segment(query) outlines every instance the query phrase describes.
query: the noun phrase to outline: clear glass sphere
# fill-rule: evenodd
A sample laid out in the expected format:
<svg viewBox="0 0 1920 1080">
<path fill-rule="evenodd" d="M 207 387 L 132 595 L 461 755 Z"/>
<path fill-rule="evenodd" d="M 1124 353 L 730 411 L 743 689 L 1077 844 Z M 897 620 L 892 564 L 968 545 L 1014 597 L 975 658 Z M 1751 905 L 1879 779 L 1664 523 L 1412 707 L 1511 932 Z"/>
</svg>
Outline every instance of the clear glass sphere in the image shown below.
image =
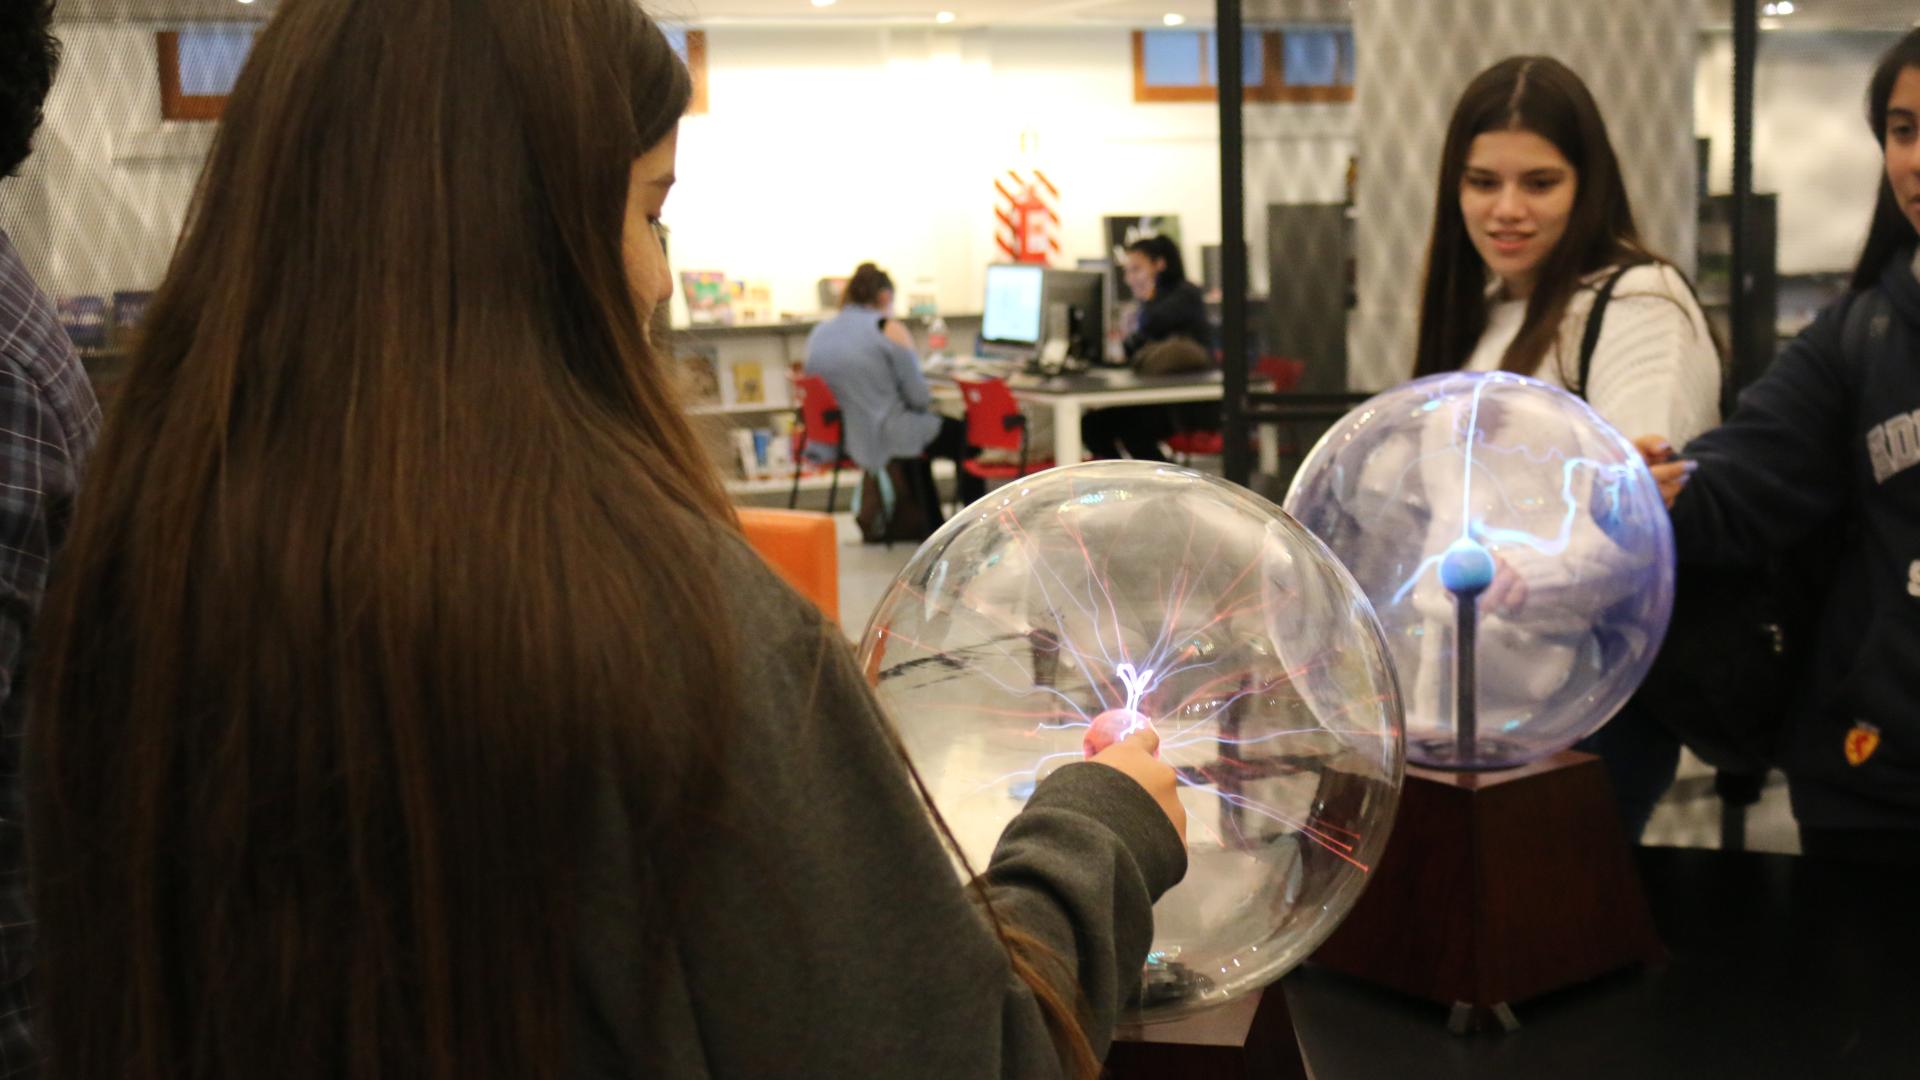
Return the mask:
<svg viewBox="0 0 1920 1080">
<path fill-rule="evenodd" d="M 1664 636 L 1672 604 L 1674 554 L 1670 522 L 1654 480 L 1633 445 L 1578 398 L 1532 378 L 1506 373 L 1453 373 L 1419 379 L 1369 400 L 1333 426 L 1301 466 L 1286 500 L 1287 511 L 1330 546 L 1364 588 L 1386 632 L 1406 702 L 1407 756 L 1416 764 L 1449 769 L 1490 769 L 1522 765 L 1567 747 L 1607 722 L 1643 680 Z"/>
<path fill-rule="evenodd" d="M 1087 463 L 1044 472 L 996 490 L 966 509 L 927 541 L 892 585 L 863 635 L 862 662 L 971 867 L 983 869 L 1002 830 L 1050 771 L 1084 759 L 1136 724 L 1151 723 L 1161 736 L 1161 757 L 1177 769 L 1188 820 L 1189 873 L 1155 908 L 1155 936 L 1139 1004 L 1142 1019 L 1170 1018 L 1274 981 L 1320 943 L 1349 909 L 1387 838 L 1401 781 L 1404 755 L 1400 700 L 1380 628 L 1359 588 L 1323 545 L 1268 501 L 1214 478 L 1171 466 L 1128 461 Z"/>
</svg>

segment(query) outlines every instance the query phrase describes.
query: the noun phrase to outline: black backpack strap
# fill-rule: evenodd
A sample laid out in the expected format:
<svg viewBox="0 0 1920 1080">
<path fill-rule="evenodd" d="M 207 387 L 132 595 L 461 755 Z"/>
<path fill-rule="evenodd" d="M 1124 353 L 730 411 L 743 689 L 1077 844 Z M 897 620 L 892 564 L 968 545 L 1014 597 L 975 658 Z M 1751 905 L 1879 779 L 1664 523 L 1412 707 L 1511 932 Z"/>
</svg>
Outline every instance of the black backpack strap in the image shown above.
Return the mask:
<svg viewBox="0 0 1920 1080">
<path fill-rule="evenodd" d="M 1585 399 L 1593 354 L 1596 348 L 1605 312 L 1618 281 L 1630 267 L 1622 266 L 1607 277 L 1600 286 L 1593 305 L 1588 315 L 1579 355 L 1578 383 L 1570 390 Z"/>
</svg>

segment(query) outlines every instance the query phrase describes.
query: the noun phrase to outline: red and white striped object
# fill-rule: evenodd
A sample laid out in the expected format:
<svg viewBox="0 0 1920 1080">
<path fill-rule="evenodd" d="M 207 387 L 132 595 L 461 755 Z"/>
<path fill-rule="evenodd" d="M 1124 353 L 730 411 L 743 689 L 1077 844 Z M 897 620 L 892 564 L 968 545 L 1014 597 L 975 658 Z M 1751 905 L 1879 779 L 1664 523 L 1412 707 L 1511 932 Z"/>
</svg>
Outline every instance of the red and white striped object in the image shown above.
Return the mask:
<svg viewBox="0 0 1920 1080">
<path fill-rule="evenodd" d="M 993 181 L 996 192 L 996 244 L 1004 256 L 1014 262 L 1046 265 L 1061 253 L 1058 209 L 1059 191 L 1042 171 L 1033 169 L 1030 180 L 1010 168 L 1004 176 Z"/>
</svg>

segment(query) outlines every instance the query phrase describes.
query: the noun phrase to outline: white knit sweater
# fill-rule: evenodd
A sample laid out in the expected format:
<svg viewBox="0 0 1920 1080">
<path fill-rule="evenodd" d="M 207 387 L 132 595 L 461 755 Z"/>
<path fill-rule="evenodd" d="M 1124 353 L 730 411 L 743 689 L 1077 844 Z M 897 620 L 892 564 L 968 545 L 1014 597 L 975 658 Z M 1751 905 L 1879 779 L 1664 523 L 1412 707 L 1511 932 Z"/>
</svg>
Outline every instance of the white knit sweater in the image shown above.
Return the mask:
<svg viewBox="0 0 1920 1080">
<path fill-rule="evenodd" d="M 1652 434 L 1665 436 L 1677 447 L 1718 424 L 1722 366 L 1700 307 L 1680 275 L 1662 263 L 1632 267 L 1621 276 L 1608 305 L 1593 356 L 1586 399 L 1599 414 L 1629 439 Z M 1578 381 L 1579 350 L 1599 286 L 1613 270 L 1592 274 L 1570 301 L 1557 338 L 1534 376 L 1559 388 Z M 1488 325 L 1466 367 L 1475 371 L 1496 370 L 1524 320 L 1525 301 L 1495 301 L 1490 304 Z"/>
</svg>

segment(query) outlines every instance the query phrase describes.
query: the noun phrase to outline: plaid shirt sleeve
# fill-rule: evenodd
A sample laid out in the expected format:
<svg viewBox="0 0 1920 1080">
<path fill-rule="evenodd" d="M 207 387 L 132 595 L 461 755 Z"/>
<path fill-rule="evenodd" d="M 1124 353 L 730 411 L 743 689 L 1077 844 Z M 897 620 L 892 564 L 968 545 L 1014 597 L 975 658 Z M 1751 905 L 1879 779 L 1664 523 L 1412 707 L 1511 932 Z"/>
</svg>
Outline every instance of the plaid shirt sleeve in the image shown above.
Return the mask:
<svg viewBox="0 0 1920 1080">
<path fill-rule="evenodd" d="M 93 391 L 50 302 L 33 284 L 4 235 L 0 233 L 0 1080 L 35 1077 L 40 1066 L 32 1044 L 29 988 L 33 934 L 26 875 L 21 756 L 26 708 L 22 678 L 26 640 L 46 586 L 50 562 L 64 540 L 81 474 L 97 433 L 101 415 Z"/>
</svg>

